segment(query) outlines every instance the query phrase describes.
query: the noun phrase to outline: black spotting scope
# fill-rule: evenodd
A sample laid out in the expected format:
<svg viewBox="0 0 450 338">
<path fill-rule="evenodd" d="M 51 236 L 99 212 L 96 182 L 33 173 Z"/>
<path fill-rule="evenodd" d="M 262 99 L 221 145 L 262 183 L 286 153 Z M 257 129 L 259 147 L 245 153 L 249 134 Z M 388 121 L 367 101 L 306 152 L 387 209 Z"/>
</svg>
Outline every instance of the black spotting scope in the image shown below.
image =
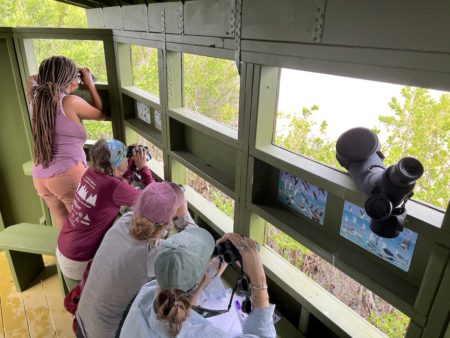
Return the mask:
<svg viewBox="0 0 450 338">
<path fill-rule="evenodd" d="M 405 203 L 412 197 L 415 183 L 423 174 L 423 167 L 420 161 L 411 157 L 402 158 L 398 163 L 386 168 L 383 164 L 384 156 L 380 150 L 380 145 L 377 135 L 369 129 L 360 127 L 348 130 L 339 137 L 336 144 L 336 157 L 338 161 L 349 173 L 358 188 L 368 196 L 365 205 L 366 214 L 372 219 L 370 227 L 373 232 L 379 236 L 387 238 L 396 238 L 403 229 L 406 213 Z"/>
</svg>

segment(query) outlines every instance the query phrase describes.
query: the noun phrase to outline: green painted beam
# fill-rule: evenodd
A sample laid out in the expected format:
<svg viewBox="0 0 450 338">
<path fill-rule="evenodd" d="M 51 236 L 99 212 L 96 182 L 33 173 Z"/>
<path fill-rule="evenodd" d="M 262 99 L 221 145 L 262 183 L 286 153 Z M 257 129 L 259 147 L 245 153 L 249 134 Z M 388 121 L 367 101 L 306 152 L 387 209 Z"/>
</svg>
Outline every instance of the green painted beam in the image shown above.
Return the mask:
<svg viewBox="0 0 450 338">
<path fill-rule="evenodd" d="M 30 121 L 21 78 L 12 36 L 8 39 L 0 38 L 0 63 L 2 67 L 2 80 L 0 84 L 0 124 L 1 128 L 0 137 L 0 160 L 1 172 L 0 185 L 2 189 L 0 196 L 0 207 L 5 225 L 9 225 L 24 222 L 38 223 L 43 213 L 40 200 L 34 188 L 31 177 L 23 175 L 22 165 L 32 159 L 32 154 Z"/>
</svg>

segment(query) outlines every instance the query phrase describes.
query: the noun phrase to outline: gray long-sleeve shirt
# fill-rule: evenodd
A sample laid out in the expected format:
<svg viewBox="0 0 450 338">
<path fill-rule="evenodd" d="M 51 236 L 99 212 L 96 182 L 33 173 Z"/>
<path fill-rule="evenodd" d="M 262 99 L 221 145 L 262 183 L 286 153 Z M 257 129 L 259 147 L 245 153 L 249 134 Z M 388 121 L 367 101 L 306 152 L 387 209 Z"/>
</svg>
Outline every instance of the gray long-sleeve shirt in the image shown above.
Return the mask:
<svg viewBox="0 0 450 338">
<path fill-rule="evenodd" d="M 154 261 L 157 247 L 161 240 L 152 242 L 135 240 L 129 233 L 133 212 L 128 212 L 118 219 L 106 234 L 94 258 L 86 284 L 83 290 L 76 315 L 81 330 L 86 338 L 105 338 L 114 337 L 126 309 L 131 300 L 145 283 L 154 279 Z M 183 229 L 188 226 L 196 226 L 189 214 L 173 222 L 178 229 Z"/>
</svg>

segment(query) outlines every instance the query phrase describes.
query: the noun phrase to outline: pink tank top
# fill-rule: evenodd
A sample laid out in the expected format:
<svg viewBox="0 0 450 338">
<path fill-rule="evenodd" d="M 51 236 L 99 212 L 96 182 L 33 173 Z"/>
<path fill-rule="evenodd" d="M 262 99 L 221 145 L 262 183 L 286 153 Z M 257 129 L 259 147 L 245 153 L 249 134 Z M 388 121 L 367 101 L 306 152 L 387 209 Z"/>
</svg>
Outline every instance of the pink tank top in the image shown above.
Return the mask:
<svg viewBox="0 0 450 338">
<path fill-rule="evenodd" d="M 61 174 L 80 161 L 86 162 L 86 157 L 83 148 L 83 146 L 87 139 L 87 134 L 84 126 L 69 119 L 64 112 L 61 103 L 61 106 L 57 113 L 55 124 L 55 128 L 52 149 L 52 160 L 47 168 L 43 168 L 42 164 L 35 164 L 32 171 L 32 176 L 35 178 L 47 178 Z"/>
</svg>

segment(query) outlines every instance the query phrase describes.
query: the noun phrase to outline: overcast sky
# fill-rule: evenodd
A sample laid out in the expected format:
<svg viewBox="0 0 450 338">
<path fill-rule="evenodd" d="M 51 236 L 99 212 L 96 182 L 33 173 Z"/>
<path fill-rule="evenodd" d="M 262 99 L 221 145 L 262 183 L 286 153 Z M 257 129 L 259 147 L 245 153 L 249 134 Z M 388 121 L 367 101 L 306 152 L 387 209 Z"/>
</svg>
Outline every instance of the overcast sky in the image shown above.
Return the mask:
<svg viewBox="0 0 450 338">
<path fill-rule="evenodd" d="M 400 98 L 400 90 L 405 86 L 394 84 L 316 73 L 287 69 L 283 69 L 281 74 L 278 111 L 289 112 L 301 112 L 302 108 L 318 105 L 320 109 L 313 114 L 313 119 L 319 123 L 323 120 L 328 121 L 328 138 L 337 139 L 343 132 L 351 128 L 360 126 L 371 128 L 378 124 L 378 116 L 393 114 L 388 105 L 394 95 Z M 437 99 L 442 92 L 434 90 L 429 91 Z"/>
</svg>

